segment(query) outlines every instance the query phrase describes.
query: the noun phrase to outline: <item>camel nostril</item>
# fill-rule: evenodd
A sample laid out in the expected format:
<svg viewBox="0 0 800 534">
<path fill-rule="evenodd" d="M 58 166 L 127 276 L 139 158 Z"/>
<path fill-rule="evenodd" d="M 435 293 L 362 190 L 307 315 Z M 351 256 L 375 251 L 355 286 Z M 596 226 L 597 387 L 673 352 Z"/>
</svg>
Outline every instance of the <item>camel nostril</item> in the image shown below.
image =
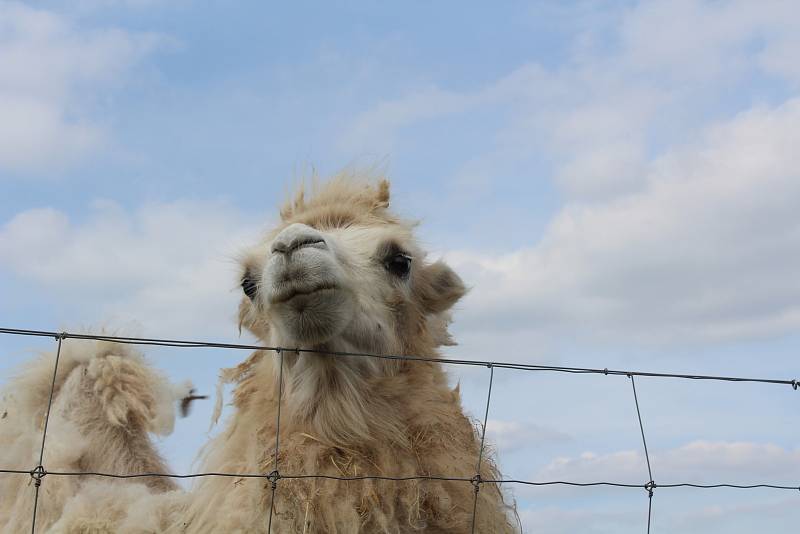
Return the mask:
<svg viewBox="0 0 800 534">
<path fill-rule="evenodd" d="M 287 227 L 277 235 L 272 244 L 271 249 L 272 253 L 290 254 L 292 251 L 306 247 L 313 247 L 323 249 L 329 248 L 322 234 L 315 229 L 306 225 L 300 223 L 296 223 Z"/>
<path fill-rule="evenodd" d="M 320 245 L 316 248 L 326 248 L 326 245 L 324 239 L 315 237 L 313 238 L 308 238 L 295 240 L 290 247 L 290 251 L 310 246 Z"/>
<path fill-rule="evenodd" d="M 328 248 L 325 240 L 319 237 L 309 237 L 297 236 L 299 237 L 287 243 L 283 241 L 277 241 L 273 243 L 271 249 L 273 253 L 287 254 L 299 249 L 312 246 L 316 248 L 324 249 Z"/>
</svg>

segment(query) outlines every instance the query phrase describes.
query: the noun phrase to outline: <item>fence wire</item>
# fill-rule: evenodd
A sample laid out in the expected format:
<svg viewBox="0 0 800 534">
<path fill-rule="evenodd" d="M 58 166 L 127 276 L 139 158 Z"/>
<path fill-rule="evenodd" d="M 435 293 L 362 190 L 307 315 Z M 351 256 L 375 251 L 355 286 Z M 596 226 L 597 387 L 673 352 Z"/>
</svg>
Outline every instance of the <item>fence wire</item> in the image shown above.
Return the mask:
<svg viewBox="0 0 800 534">
<path fill-rule="evenodd" d="M 321 351 L 310 349 L 184 340 L 100 335 L 8 328 L 0 328 L 0 334 L 54 338 L 57 343 L 53 374 L 43 428 L 38 464 L 31 469 L 0 469 L 0 474 L 27 475 L 33 480 L 35 489 L 31 528 L 31 533 L 35 534 L 40 485 L 45 476 L 88 476 L 117 479 L 162 478 L 187 479 L 206 477 L 223 477 L 251 479 L 264 479 L 270 482 L 271 496 L 267 524 L 267 534 L 271 533 L 275 499 L 278 482 L 283 479 L 328 479 L 342 481 L 361 481 L 368 480 L 401 482 L 426 480 L 463 482 L 473 484 L 474 492 L 471 532 L 475 533 L 478 495 L 482 484 L 516 484 L 537 487 L 557 486 L 578 487 L 608 487 L 644 489 L 648 499 L 646 533 L 650 533 L 652 520 L 653 500 L 656 489 L 685 488 L 710 489 L 728 488 L 733 489 L 763 489 L 800 491 L 800 487 L 768 483 L 746 484 L 725 483 L 701 484 L 687 482 L 658 484 L 654 481 L 635 381 L 635 377 L 750 383 L 790 386 L 796 391 L 800 385 L 798 379 L 775 379 L 713 375 L 659 373 L 627 370 L 538 365 L 495 361 L 487 361 L 335 351 Z M 47 471 L 43 464 L 47 430 L 53 398 L 62 344 L 65 339 L 99 340 L 123 344 L 194 348 L 214 348 L 273 351 L 279 359 L 278 387 L 279 392 L 276 426 L 274 470 L 269 473 L 206 472 L 186 474 L 162 473 L 144 473 L 124 474 L 89 471 Z M 283 474 L 279 470 L 281 400 L 283 393 L 283 352 L 314 353 L 343 357 L 372 358 L 409 361 L 436 362 L 447 365 L 476 366 L 489 368 L 489 376 L 485 410 L 480 432 L 481 438 L 476 473 L 472 478 L 438 475 L 385 476 L 381 475 L 341 476 L 314 474 Z M 536 481 L 516 479 L 483 479 L 480 474 L 484 453 L 486 432 L 495 368 L 524 371 L 625 376 L 630 379 L 639 428 L 641 433 L 649 480 L 642 484 L 636 484 L 607 481 L 580 482 L 555 480 L 551 481 Z"/>
</svg>

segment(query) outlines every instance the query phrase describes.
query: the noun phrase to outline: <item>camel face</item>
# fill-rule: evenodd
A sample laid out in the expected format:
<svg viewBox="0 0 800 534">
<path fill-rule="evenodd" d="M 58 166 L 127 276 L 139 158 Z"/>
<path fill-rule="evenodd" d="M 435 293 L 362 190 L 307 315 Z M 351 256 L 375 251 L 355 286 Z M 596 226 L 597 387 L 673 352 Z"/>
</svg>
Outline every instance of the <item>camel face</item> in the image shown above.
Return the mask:
<svg viewBox="0 0 800 534">
<path fill-rule="evenodd" d="M 388 184 L 383 182 L 377 187 L 345 181 L 333 181 L 320 189 L 308 200 L 302 194 L 282 211 L 283 224 L 243 258 L 242 286 L 245 296 L 240 307 L 240 322 L 268 344 L 286 347 L 323 348 L 328 350 L 391 353 L 425 352 L 446 342 L 447 310 L 465 291 L 457 275 L 443 263 L 426 263 L 424 253 L 415 242 L 411 225 L 388 212 Z"/>
<path fill-rule="evenodd" d="M 250 299 L 271 326 L 271 342 L 284 346 L 325 346 L 340 350 L 391 351 L 400 349 L 396 322 L 407 308 L 412 307 L 415 247 L 406 230 L 396 225 L 381 225 L 374 227 L 352 225 L 345 228 L 317 228 L 301 223 L 293 223 L 284 228 L 258 252 L 264 256 L 249 272 L 248 277 L 259 280 Z"/>
</svg>

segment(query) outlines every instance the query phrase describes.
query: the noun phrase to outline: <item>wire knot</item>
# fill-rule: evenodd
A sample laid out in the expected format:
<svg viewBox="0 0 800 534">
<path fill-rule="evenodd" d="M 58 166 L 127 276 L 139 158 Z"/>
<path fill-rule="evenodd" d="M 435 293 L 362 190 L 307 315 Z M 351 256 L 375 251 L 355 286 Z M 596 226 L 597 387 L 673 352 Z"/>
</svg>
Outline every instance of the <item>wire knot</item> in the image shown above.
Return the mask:
<svg viewBox="0 0 800 534">
<path fill-rule="evenodd" d="M 34 481 L 36 488 L 40 487 L 42 479 L 47 475 L 47 473 L 42 465 L 38 465 L 30 472 L 30 476 Z"/>
<path fill-rule="evenodd" d="M 609 373 L 609 372 L 608 368 L 604 368 L 603 372 L 606 377 Z"/>
<path fill-rule="evenodd" d="M 282 478 L 277 470 L 274 470 L 267 475 L 267 479 L 270 481 L 272 490 L 274 491 L 275 490 L 277 486 L 277 481 Z"/>
<path fill-rule="evenodd" d="M 800 385 L 796 379 L 793 379 L 791 383 L 792 386 L 794 390 L 797 390 Z"/>
<path fill-rule="evenodd" d="M 644 485 L 644 489 L 648 492 L 649 497 L 652 498 L 654 493 L 654 491 L 657 487 L 657 484 L 653 481 L 652 480 L 650 481 Z"/>
<path fill-rule="evenodd" d="M 483 482 L 481 477 L 480 474 L 477 474 L 471 478 L 470 481 L 474 488 L 474 490 L 476 494 L 479 492 L 480 486 Z"/>
<path fill-rule="evenodd" d="M 62 341 L 66 339 L 68 334 L 66 334 L 68 333 L 63 331 L 59 333 L 58 333 L 54 336 L 56 340 L 62 340 Z"/>
</svg>

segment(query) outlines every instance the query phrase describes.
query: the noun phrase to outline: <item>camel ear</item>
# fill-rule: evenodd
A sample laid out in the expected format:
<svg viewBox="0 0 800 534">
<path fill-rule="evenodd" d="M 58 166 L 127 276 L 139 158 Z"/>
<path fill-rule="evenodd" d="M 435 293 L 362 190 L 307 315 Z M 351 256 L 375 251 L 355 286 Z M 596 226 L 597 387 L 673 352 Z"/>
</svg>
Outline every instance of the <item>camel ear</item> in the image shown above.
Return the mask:
<svg viewBox="0 0 800 534">
<path fill-rule="evenodd" d="M 375 199 L 375 203 L 373 209 L 384 208 L 389 208 L 390 192 L 390 182 L 386 179 L 381 179 L 377 185 L 376 195 Z"/>
<path fill-rule="evenodd" d="M 420 273 L 417 286 L 417 292 L 420 303 L 426 312 L 434 314 L 441 313 L 451 308 L 467 291 L 460 277 L 447 265 L 440 260 L 424 267 Z"/>
</svg>

